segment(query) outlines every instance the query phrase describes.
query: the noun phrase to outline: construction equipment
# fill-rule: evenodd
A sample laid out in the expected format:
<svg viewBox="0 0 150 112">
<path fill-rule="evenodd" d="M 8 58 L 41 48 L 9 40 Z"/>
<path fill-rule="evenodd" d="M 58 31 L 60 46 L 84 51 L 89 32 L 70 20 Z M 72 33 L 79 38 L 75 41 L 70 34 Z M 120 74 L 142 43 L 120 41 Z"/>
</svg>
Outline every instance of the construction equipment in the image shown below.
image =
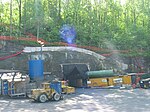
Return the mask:
<svg viewBox="0 0 150 112">
<path fill-rule="evenodd" d="M 103 87 L 116 86 L 120 86 L 127 85 L 125 86 L 130 85 L 131 85 L 131 76 L 125 75 L 121 75 L 119 76 L 109 77 L 105 76 L 107 77 L 97 78 L 89 78 L 87 82 L 87 86 L 90 87 Z"/>
<path fill-rule="evenodd" d="M 75 93 L 75 88 L 73 87 L 66 86 L 62 86 L 62 93 L 67 94 Z"/>
<path fill-rule="evenodd" d="M 75 88 L 73 87 L 68 86 L 67 81 L 63 81 L 61 82 L 62 86 L 62 93 L 67 94 L 75 93 Z"/>
<path fill-rule="evenodd" d="M 61 95 L 62 91 L 61 86 L 61 82 L 54 82 L 50 83 L 42 83 L 42 87 L 44 88 L 40 89 L 32 89 L 31 92 L 31 96 L 30 97 L 36 101 L 38 101 L 42 103 L 43 103 L 49 100 L 60 101 L 58 100 L 62 99 L 62 93 Z"/>
<path fill-rule="evenodd" d="M 139 84 L 140 82 L 140 87 L 146 89 L 150 88 L 150 78 L 145 79 L 140 80 Z"/>
</svg>

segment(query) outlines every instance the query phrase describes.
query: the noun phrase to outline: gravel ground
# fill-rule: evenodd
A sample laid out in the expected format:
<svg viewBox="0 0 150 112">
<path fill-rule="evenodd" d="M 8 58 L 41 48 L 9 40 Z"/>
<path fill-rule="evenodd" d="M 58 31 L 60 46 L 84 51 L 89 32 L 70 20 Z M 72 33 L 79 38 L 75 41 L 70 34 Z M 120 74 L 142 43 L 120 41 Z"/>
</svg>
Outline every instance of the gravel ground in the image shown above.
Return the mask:
<svg viewBox="0 0 150 112">
<path fill-rule="evenodd" d="M 94 89 L 88 88 L 90 89 L 86 89 L 80 88 L 82 89 L 76 89 L 76 94 L 65 95 L 63 100 L 57 102 L 53 101 L 49 101 L 45 103 L 41 103 L 35 102 L 30 99 L 12 99 L 8 98 L 0 97 L 0 112 L 150 112 L 150 89 L 140 89 L 128 90 L 108 89 Z"/>
</svg>

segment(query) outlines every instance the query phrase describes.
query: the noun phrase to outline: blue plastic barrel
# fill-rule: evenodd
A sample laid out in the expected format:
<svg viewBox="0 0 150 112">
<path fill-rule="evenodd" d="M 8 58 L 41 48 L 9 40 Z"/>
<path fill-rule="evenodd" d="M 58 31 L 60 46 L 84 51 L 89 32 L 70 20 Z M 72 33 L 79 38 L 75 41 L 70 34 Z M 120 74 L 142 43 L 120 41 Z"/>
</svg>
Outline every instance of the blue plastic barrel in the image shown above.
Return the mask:
<svg viewBox="0 0 150 112">
<path fill-rule="evenodd" d="M 50 88 L 54 89 L 57 93 L 61 94 L 62 93 L 61 82 L 54 82 L 50 83 Z"/>
<path fill-rule="evenodd" d="M 43 60 L 29 60 L 29 76 L 31 80 L 43 80 L 44 79 L 43 70 Z"/>
</svg>

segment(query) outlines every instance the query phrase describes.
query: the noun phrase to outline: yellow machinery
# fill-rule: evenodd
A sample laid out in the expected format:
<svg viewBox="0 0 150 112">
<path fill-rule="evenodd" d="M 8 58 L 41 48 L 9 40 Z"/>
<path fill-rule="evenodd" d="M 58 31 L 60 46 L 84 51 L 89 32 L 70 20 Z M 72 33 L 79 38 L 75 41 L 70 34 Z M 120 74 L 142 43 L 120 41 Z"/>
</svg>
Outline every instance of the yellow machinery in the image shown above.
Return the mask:
<svg viewBox="0 0 150 112">
<path fill-rule="evenodd" d="M 108 78 L 109 84 L 108 82 L 109 86 L 125 85 L 131 85 L 132 81 L 131 83 L 131 76 L 127 75 L 122 75 L 120 76 L 110 77 Z"/>
<path fill-rule="evenodd" d="M 118 76 L 110 77 L 96 78 L 90 78 L 87 83 L 89 87 L 101 87 L 114 86 L 129 85 L 131 85 L 131 76 L 127 75 L 122 75 L 124 76 Z"/>
<path fill-rule="evenodd" d="M 67 82 L 66 81 L 62 81 L 62 93 L 68 94 L 75 93 L 75 88 L 73 87 L 68 86 Z"/>
<path fill-rule="evenodd" d="M 121 76 L 117 76 L 113 77 L 109 77 L 108 80 L 108 86 L 121 86 L 123 84 L 123 80 L 122 76 L 120 77 Z"/>
<path fill-rule="evenodd" d="M 123 78 L 123 84 L 131 85 L 132 84 L 131 77 L 130 75 L 126 75 L 122 76 Z"/>
<path fill-rule="evenodd" d="M 73 93 L 75 93 L 75 88 L 73 87 L 66 86 L 62 86 L 62 93 L 68 94 Z"/>
<path fill-rule="evenodd" d="M 49 83 L 43 83 L 42 86 L 44 88 L 40 89 L 32 89 L 31 92 L 31 96 L 30 97 L 36 101 L 38 101 L 42 103 L 46 102 L 48 100 L 52 99 L 56 101 L 58 101 L 62 98 L 61 91 L 61 85 L 58 86 L 58 82 L 57 85 L 54 83 L 52 83 L 52 85 Z"/>
<path fill-rule="evenodd" d="M 90 78 L 88 82 L 87 82 L 89 87 L 103 87 L 108 86 L 107 78 L 91 78 L 91 80 Z"/>
</svg>

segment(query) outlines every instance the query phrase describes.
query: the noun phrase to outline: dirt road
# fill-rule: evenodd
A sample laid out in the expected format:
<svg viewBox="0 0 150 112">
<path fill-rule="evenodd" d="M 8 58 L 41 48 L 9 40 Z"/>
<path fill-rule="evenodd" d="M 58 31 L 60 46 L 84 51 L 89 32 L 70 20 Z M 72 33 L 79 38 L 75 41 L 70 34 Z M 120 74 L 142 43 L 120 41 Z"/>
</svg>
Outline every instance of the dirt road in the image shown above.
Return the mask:
<svg viewBox="0 0 150 112">
<path fill-rule="evenodd" d="M 34 102 L 29 99 L 12 99 L 1 97 L 0 98 L 0 112 L 150 112 L 150 90 L 140 89 L 128 90 L 108 89 L 77 89 L 76 92 L 76 94 L 66 95 L 64 96 L 64 100 L 62 100 L 58 102 L 51 101 L 44 103 L 40 103 Z"/>
</svg>

